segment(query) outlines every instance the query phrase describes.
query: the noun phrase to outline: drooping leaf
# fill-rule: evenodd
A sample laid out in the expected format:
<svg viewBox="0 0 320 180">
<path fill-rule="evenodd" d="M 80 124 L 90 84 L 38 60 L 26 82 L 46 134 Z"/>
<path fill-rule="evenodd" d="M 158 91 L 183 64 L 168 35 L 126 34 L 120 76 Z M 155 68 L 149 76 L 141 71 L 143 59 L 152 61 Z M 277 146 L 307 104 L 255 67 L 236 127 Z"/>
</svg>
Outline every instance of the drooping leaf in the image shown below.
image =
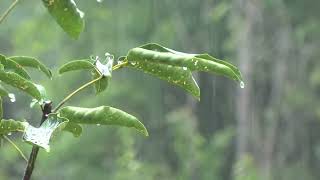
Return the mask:
<svg viewBox="0 0 320 180">
<path fill-rule="evenodd" d="M 81 70 L 93 70 L 94 68 L 93 62 L 92 64 L 88 59 L 83 59 L 85 60 L 74 60 L 67 63 L 60 67 L 59 72 L 59 74 L 62 74 L 66 72 Z"/>
<path fill-rule="evenodd" d="M 32 127 L 34 126 L 29 126 L 27 127 L 23 136 L 23 140 L 28 143 L 38 146 L 45 149 L 48 153 L 50 150 L 50 144 L 49 146 L 50 141 L 54 135 L 63 130 L 66 126 L 68 122 L 68 120 L 59 117 L 55 114 L 50 114 L 47 120 L 38 128 Z"/>
<path fill-rule="evenodd" d="M 4 70 L 7 71 L 13 72 L 19 75 L 24 78 L 29 80 L 31 79 L 29 75 L 23 67 L 14 61 L 2 55 L 0 55 L 0 63 L 4 66 Z"/>
<path fill-rule="evenodd" d="M 52 78 L 52 74 L 49 68 L 46 67 L 43 63 L 36 59 L 32 57 L 24 56 L 14 56 L 7 58 L 10 59 L 15 62 L 24 67 L 29 67 L 37 69 L 43 72 L 47 77 Z"/>
<path fill-rule="evenodd" d="M 132 62 L 139 62 L 150 61 L 150 62 L 163 64 L 181 67 L 184 69 L 194 71 L 200 71 L 212 73 L 225 76 L 237 81 L 240 82 L 242 81 L 242 77 L 237 68 L 229 63 L 218 60 L 204 54 L 205 55 L 190 54 L 178 52 L 161 46 L 156 44 L 150 44 L 139 47 L 131 49 L 127 55 L 127 59 Z"/>
<path fill-rule="evenodd" d="M 106 90 L 108 86 L 109 82 L 110 79 L 112 75 L 113 58 L 114 57 L 109 54 L 107 54 L 106 59 L 104 63 L 101 63 L 99 59 L 96 59 L 95 63 L 96 69 L 100 72 L 94 71 L 92 73 L 93 79 L 97 79 L 98 78 L 102 75 L 103 77 L 94 84 L 96 92 L 96 94 L 98 94 Z"/>
<path fill-rule="evenodd" d="M 97 94 L 98 94 L 106 90 L 108 86 L 109 82 L 109 78 L 107 77 L 102 77 L 101 79 L 97 81 L 94 85 L 96 93 Z M 92 74 L 93 79 L 96 79 L 100 77 L 100 73 L 99 75 L 96 71 L 93 71 Z"/>
<path fill-rule="evenodd" d="M 15 73 L 11 72 L 5 72 L 4 70 L 0 70 L 0 80 L 5 83 L 9 85 L 19 89 L 30 95 L 39 101 L 42 100 L 42 92 L 38 90 L 39 86 L 24 78 Z"/>
<path fill-rule="evenodd" d="M 75 136 L 73 137 L 78 137 L 80 136 L 82 132 L 82 128 L 81 125 L 74 123 L 68 122 L 66 126 L 66 127 L 62 130 L 67 131 L 73 134 Z"/>
<path fill-rule="evenodd" d="M 51 15 L 62 28 L 68 35 L 75 39 L 77 39 L 84 28 L 84 21 L 83 16 L 84 18 L 84 13 L 78 9 L 76 3 L 72 0 L 42 0 L 45 6 L 48 10 Z"/>
<path fill-rule="evenodd" d="M 128 66 L 144 72 L 159 78 L 173 84 L 179 86 L 184 89 L 198 99 L 200 98 L 200 90 L 197 84 L 192 75 L 191 71 L 187 70 L 183 70 L 183 68 L 170 65 L 161 64 L 149 62 L 150 61 L 145 61 L 143 62 L 139 62 L 129 63 L 129 65 Z"/>
<path fill-rule="evenodd" d="M 115 125 L 134 128 L 148 137 L 148 133 L 144 125 L 135 117 L 125 112 L 115 108 L 106 106 L 103 106 L 95 108 L 89 108 L 73 107 L 69 106 L 63 108 L 59 110 L 59 116 L 63 117 L 74 123 L 85 124 L 108 125 Z"/>
<path fill-rule="evenodd" d="M 7 120 L 4 119 L 0 120 L 0 135 L 7 134 L 13 132 L 24 132 L 27 127 L 29 126 L 27 122 L 16 121 L 11 119 Z"/>
</svg>

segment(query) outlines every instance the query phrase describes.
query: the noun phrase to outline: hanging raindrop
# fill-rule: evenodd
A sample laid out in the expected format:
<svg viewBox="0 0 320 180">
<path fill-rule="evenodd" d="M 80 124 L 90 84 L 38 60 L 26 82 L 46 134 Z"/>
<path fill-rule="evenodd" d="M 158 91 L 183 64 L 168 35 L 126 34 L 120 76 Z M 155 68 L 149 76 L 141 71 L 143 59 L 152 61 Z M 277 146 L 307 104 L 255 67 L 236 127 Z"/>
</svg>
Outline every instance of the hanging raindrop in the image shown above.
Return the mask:
<svg viewBox="0 0 320 180">
<path fill-rule="evenodd" d="M 242 80 L 240 83 L 240 87 L 243 89 L 245 86 L 244 82 Z"/>
<path fill-rule="evenodd" d="M 14 94 L 13 93 L 9 93 L 8 96 L 9 97 L 11 102 L 15 102 L 16 100 L 16 98 Z"/>
</svg>

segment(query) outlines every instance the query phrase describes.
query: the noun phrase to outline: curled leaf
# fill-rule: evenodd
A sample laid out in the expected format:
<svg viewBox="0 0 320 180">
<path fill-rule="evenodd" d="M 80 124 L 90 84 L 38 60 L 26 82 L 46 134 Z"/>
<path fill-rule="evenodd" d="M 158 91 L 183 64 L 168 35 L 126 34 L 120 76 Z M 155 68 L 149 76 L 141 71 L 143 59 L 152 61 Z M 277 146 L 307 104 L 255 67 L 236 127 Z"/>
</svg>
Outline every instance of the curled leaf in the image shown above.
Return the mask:
<svg viewBox="0 0 320 180">
<path fill-rule="evenodd" d="M 13 72 L 19 75 L 24 78 L 29 80 L 31 79 L 29 75 L 23 67 L 14 61 L 2 55 L 0 55 L 0 63 L 4 66 L 4 70 L 9 72 Z"/>
<path fill-rule="evenodd" d="M 16 132 L 24 132 L 27 127 L 29 126 L 27 122 L 23 122 L 10 119 L 8 120 L 3 119 L 1 120 L 0 121 L 0 135 L 5 135 L 9 133 Z"/>
<path fill-rule="evenodd" d="M 70 36 L 75 39 L 77 39 L 82 31 L 83 31 L 85 23 L 83 17 L 84 17 L 84 13 L 78 9 L 76 3 L 72 0 L 42 0 L 45 6 L 48 10 L 51 15 L 65 32 Z"/>
<path fill-rule="evenodd" d="M 115 108 L 106 106 L 103 106 L 95 108 L 89 108 L 73 107 L 69 106 L 63 108 L 59 110 L 59 116 L 68 119 L 71 123 L 85 124 L 108 125 L 114 125 L 134 128 L 148 137 L 148 133 L 144 125 L 135 117 L 125 112 Z"/>
<path fill-rule="evenodd" d="M 85 59 L 83 60 L 74 60 L 67 63 L 60 67 L 59 72 L 59 74 L 61 74 L 72 71 L 83 70 L 93 70 L 94 68 L 93 62 L 92 64 L 89 60 L 90 59 Z"/>
<path fill-rule="evenodd" d="M 48 68 L 41 62 L 35 58 L 26 56 L 14 56 L 7 58 L 10 59 L 15 62 L 21 66 L 25 67 L 29 67 L 37 69 L 43 72 L 48 78 L 52 78 L 52 74 L 49 68 Z"/>
</svg>

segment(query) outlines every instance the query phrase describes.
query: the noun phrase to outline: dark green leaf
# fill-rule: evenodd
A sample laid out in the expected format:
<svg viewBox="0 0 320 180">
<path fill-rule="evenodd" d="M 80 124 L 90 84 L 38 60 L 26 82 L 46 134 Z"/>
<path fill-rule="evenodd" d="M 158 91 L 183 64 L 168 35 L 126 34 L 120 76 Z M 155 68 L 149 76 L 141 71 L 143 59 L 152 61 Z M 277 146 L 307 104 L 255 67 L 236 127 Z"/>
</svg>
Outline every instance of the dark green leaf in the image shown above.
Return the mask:
<svg viewBox="0 0 320 180">
<path fill-rule="evenodd" d="M 239 82 L 242 82 L 242 78 L 240 73 L 238 69 L 234 66 L 229 63 L 213 58 L 205 54 L 204 55 L 190 54 L 178 52 L 161 46 L 156 44 L 149 44 L 136 48 L 130 50 L 128 54 L 127 59 L 131 62 L 143 62 L 147 61 L 157 63 L 181 67 L 185 70 L 198 71 L 208 72 L 228 77 Z"/>
<path fill-rule="evenodd" d="M 37 89 L 41 86 L 37 85 L 36 85 L 30 81 L 22 77 L 15 73 L 11 72 L 5 72 L 4 70 L 0 70 L 0 80 L 7 84 L 19 89 L 27 93 L 36 99 L 40 101 L 41 100 L 43 95 L 42 90 Z"/>
<path fill-rule="evenodd" d="M 49 68 L 46 67 L 43 63 L 36 59 L 32 57 L 22 56 L 15 56 L 7 58 L 10 59 L 15 62 L 24 67 L 29 67 L 37 69 L 41 71 L 46 74 L 47 77 L 52 78 L 52 74 Z"/>
<path fill-rule="evenodd" d="M 134 128 L 148 137 L 148 133 L 144 125 L 135 117 L 121 110 L 106 106 L 100 106 L 102 107 L 92 108 L 69 107 L 65 107 L 59 110 L 59 116 L 63 117 L 74 123 L 85 124 L 108 125 L 115 125 Z"/>
<path fill-rule="evenodd" d="M 2 55 L 0 55 L 0 63 L 4 66 L 4 70 L 7 71 L 15 72 L 17 74 L 26 79 L 31 79 L 29 75 L 22 66 L 17 63 L 14 61 L 10 59 L 6 58 Z"/>
<path fill-rule="evenodd" d="M 7 134 L 13 132 L 24 132 L 27 127 L 29 126 L 27 122 L 16 121 L 11 119 L 10 120 L 6 120 L 2 119 L 1 121 L 0 119 L 0 135 Z"/>
<path fill-rule="evenodd" d="M 93 70 L 94 68 L 93 62 L 92 64 L 88 59 L 85 60 L 74 60 L 69 62 L 65 64 L 61 67 L 60 66 L 59 73 L 60 74 L 67 72 L 79 70 Z"/>
<path fill-rule="evenodd" d="M 84 13 L 79 10 L 73 0 L 42 0 L 45 6 L 48 10 L 51 15 L 67 34 L 72 37 L 76 39 L 77 39 L 84 28 L 84 24 L 85 24 L 83 19 Z"/>
<path fill-rule="evenodd" d="M 147 61 L 143 61 L 145 62 L 139 62 L 129 63 L 129 67 L 131 67 L 144 72 L 148 74 L 152 75 L 175 85 L 179 86 L 187 91 L 191 94 L 198 99 L 200 98 L 200 90 L 197 84 L 192 75 L 191 71 L 187 70 L 183 70 L 181 67 L 177 67 L 169 65 L 154 63 Z"/>
</svg>

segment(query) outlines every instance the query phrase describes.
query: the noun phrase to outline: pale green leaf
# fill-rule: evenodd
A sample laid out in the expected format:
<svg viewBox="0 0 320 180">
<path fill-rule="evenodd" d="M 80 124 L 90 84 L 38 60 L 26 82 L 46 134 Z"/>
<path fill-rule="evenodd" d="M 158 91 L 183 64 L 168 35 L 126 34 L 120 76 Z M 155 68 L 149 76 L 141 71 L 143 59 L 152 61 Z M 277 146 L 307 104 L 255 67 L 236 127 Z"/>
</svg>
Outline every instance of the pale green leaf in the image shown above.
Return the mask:
<svg viewBox="0 0 320 180">
<path fill-rule="evenodd" d="M 59 110 L 59 116 L 60 116 L 67 119 L 71 122 L 74 123 L 84 124 L 107 125 L 114 125 L 134 128 L 148 137 L 148 133 L 144 125 L 135 117 L 125 112 L 115 108 L 106 106 L 103 106 L 95 108 L 90 108 L 72 107 L 68 106 L 63 108 Z"/>
<path fill-rule="evenodd" d="M 37 69 L 43 72 L 47 77 L 52 78 L 52 74 L 49 68 L 48 68 L 41 62 L 35 58 L 26 56 L 14 56 L 7 58 L 10 59 L 15 62 L 24 67 L 29 67 Z"/>
</svg>

